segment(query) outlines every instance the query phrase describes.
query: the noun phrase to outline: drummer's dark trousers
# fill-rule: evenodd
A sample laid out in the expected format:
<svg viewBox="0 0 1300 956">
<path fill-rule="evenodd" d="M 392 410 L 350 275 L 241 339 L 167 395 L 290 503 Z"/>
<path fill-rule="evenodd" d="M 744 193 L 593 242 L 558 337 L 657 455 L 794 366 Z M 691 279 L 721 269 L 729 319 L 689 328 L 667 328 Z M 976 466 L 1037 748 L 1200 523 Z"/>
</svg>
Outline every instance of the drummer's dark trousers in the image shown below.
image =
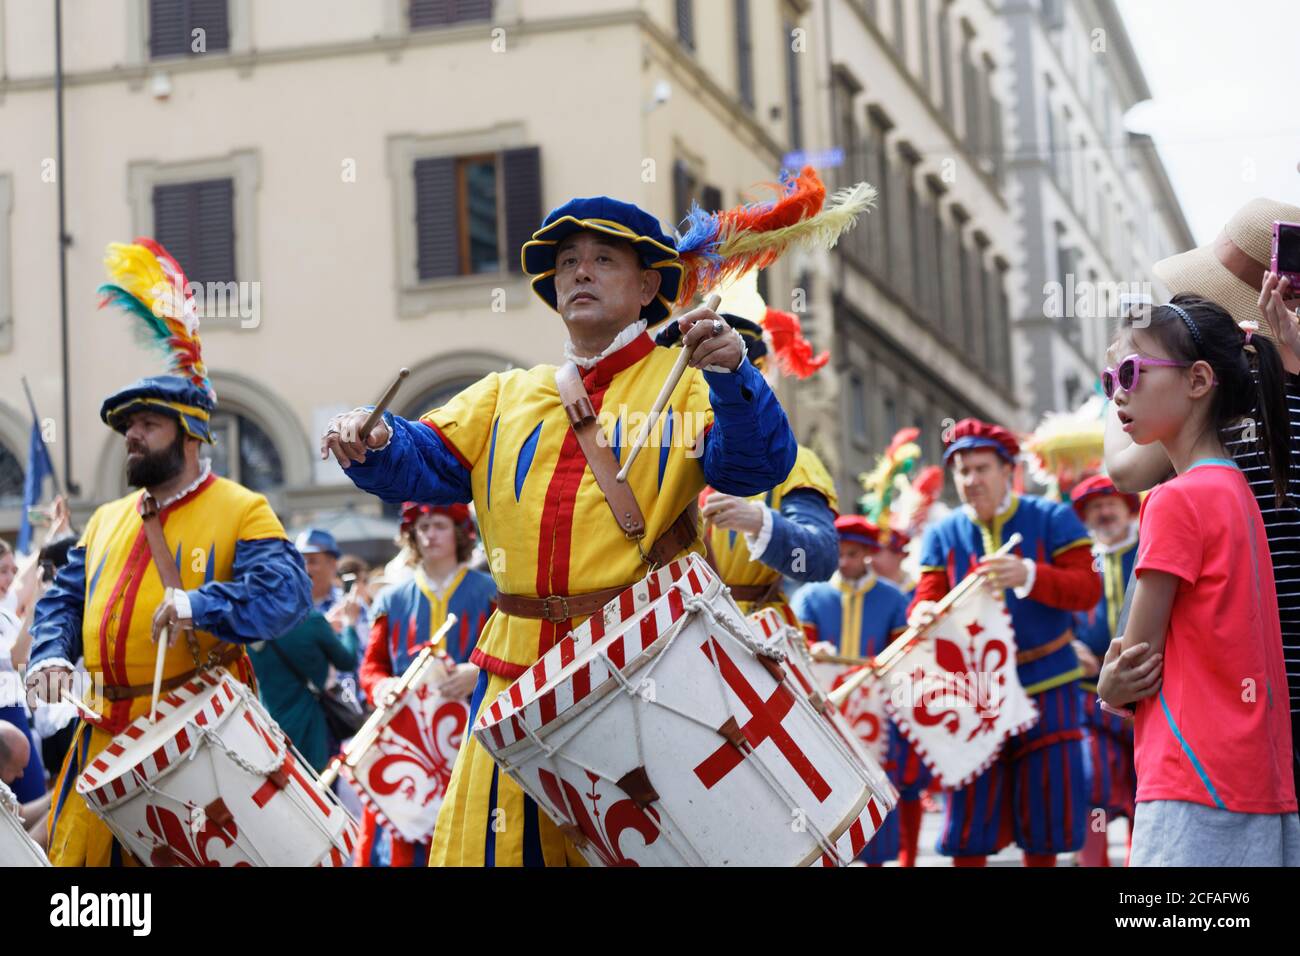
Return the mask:
<svg viewBox="0 0 1300 956">
<path fill-rule="evenodd" d="M 1008 738 L 995 762 L 968 786 L 946 792 L 946 808 L 943 828 L 937 848 L 939 853 L 953 857 L 990 855 L 1014 841 L 1028 854 L 1055 854 L 1079 850 L 1083 845 L 1088 815 L 1088 783 L 1085 771 L 1078 682 L 1074 681 L 1031 696 L 1041 717 L 1027 732 Z"/>
</svg>

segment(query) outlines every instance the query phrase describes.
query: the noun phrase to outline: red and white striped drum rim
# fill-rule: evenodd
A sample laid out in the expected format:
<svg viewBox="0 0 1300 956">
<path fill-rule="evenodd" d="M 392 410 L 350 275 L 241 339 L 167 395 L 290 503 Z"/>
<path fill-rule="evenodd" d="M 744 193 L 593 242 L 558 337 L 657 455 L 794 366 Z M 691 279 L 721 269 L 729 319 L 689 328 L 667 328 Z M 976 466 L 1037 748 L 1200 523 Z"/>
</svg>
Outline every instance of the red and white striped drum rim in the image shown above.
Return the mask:
<svg viewBox="0 0 1300 956">
<path fill-rule="evenodd" d="M 634 668 L 642 656 L 686 616 L 686 599 L 702 595 L 721 584 L 712 570 L 700 556 L 692 554 L 672 562 L 621 593 L 584 624 L 570 632 L 490 704 L 482 707 L 473 731 L 490 752 L 499 752 L 564 719 L 576 708 L 618 682 L 613 672 L 622 674 Z M 622 632 L 602 645 L 599 653 L 592 649 L 622 628 Z"/>
<path fill-rule="evenodd" d="M 146 783 L 153 785 L 168 774 L 198 741 L 199 735 L 192 732 L 188 725 L 215 729 L 237 705 L 239 698 L 234 677 L 222 668 L 201 673 L 181 687 L 159 698 L 156 721 L 151 724 L 148 714 L 142 715 L 125 728 L 86 769 L 77 780 L 76 788 L 93 806 L 109 809 L 141 790 Z"/>
</svg>

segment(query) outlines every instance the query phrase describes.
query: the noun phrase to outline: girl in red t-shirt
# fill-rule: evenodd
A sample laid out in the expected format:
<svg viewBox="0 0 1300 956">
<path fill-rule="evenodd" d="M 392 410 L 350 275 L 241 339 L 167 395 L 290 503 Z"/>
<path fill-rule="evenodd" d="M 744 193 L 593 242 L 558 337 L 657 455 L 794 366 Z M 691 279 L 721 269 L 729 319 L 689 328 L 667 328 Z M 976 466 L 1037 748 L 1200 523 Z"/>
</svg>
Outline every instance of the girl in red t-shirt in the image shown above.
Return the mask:
<svg viewBox="0 0 1300 956">
<path fill-rule="evenodd" d="M 1131 865 L 1300 865 L 1300 821 L 1291 769 L 1291 731 L 1276 593 L 1263 519 L 1249 484 L 1223 446 L 1220 431 L 1254 414 L 1260 452 L 1268 463 L 1279 505 L 1284 501 L 1289 476 L 1291 439 L 1281 359 L 1273 342 L 1238 326 L 1218 304 L 1181 294 L 1169 304 L 1125 317 L 1103 376 L 1103 390 L 1114 400 L 1121 425 L 1137 444 L 1161 443 L 1177 475 L 1151 492 L 1141 508 L 1136 587 L 1126 632 L 1111 644 L 1098 684 L 1104 708 L 1114 710 L 1135 702 L 1136 811 L 1133 826 Z"/>
</svg>

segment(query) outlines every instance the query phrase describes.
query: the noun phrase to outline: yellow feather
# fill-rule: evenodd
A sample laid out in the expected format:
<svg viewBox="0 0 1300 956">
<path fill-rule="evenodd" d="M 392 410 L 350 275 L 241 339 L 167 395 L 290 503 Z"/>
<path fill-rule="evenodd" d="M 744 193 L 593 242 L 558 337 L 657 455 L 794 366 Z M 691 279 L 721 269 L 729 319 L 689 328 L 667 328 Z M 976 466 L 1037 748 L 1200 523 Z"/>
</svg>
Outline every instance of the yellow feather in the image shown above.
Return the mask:
<svg viewBox="0 0 1300 956">
<path fill-rule="evenodd" d="M 860 215 L 874 205 L 877 192 L 870 184 L 864 182 L 839 190 L 832 198 L 832 204 L 816 215 L 800 223 L 772 231 L 759 233 L 745 233 L 725 239 L 720 245 L 719 252 L 724 259 L 751 255 L 774 248 L 782 248 L 796 243 L 808 247 L 832 248 L 842 234 L 852 227 Z"/>
</svg>

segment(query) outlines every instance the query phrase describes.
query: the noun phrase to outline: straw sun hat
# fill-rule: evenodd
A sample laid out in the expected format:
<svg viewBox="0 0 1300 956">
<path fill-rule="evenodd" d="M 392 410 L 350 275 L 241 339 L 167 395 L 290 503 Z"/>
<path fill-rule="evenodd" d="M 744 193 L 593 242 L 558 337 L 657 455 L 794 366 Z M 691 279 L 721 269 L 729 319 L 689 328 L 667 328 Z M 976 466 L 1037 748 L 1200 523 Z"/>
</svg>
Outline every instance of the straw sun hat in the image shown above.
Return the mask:
<svg viewBox="0 0 1300 956">
<path fill-rule="evenodd" d="M 1272 225 L 1274 221 L 1300 222 L 1300 207 L 1268 199 L 1258 198 L 1249 202 L 1233 215 L 1218 237 L 1212 243 L 1161 260 L 1153 266 L 1154 275 L 1169 289 L 1170 294 L 1192 293 L 1215 302 L 1225 308 L 1238 323 L 1246 321 L 1259 322 L 1261 334 L 1272 335 L 1266 323 L 1262 322 L 1257 303 L 1264 275 L 1270 268 L 1272 252 Z"/>
</svg>

